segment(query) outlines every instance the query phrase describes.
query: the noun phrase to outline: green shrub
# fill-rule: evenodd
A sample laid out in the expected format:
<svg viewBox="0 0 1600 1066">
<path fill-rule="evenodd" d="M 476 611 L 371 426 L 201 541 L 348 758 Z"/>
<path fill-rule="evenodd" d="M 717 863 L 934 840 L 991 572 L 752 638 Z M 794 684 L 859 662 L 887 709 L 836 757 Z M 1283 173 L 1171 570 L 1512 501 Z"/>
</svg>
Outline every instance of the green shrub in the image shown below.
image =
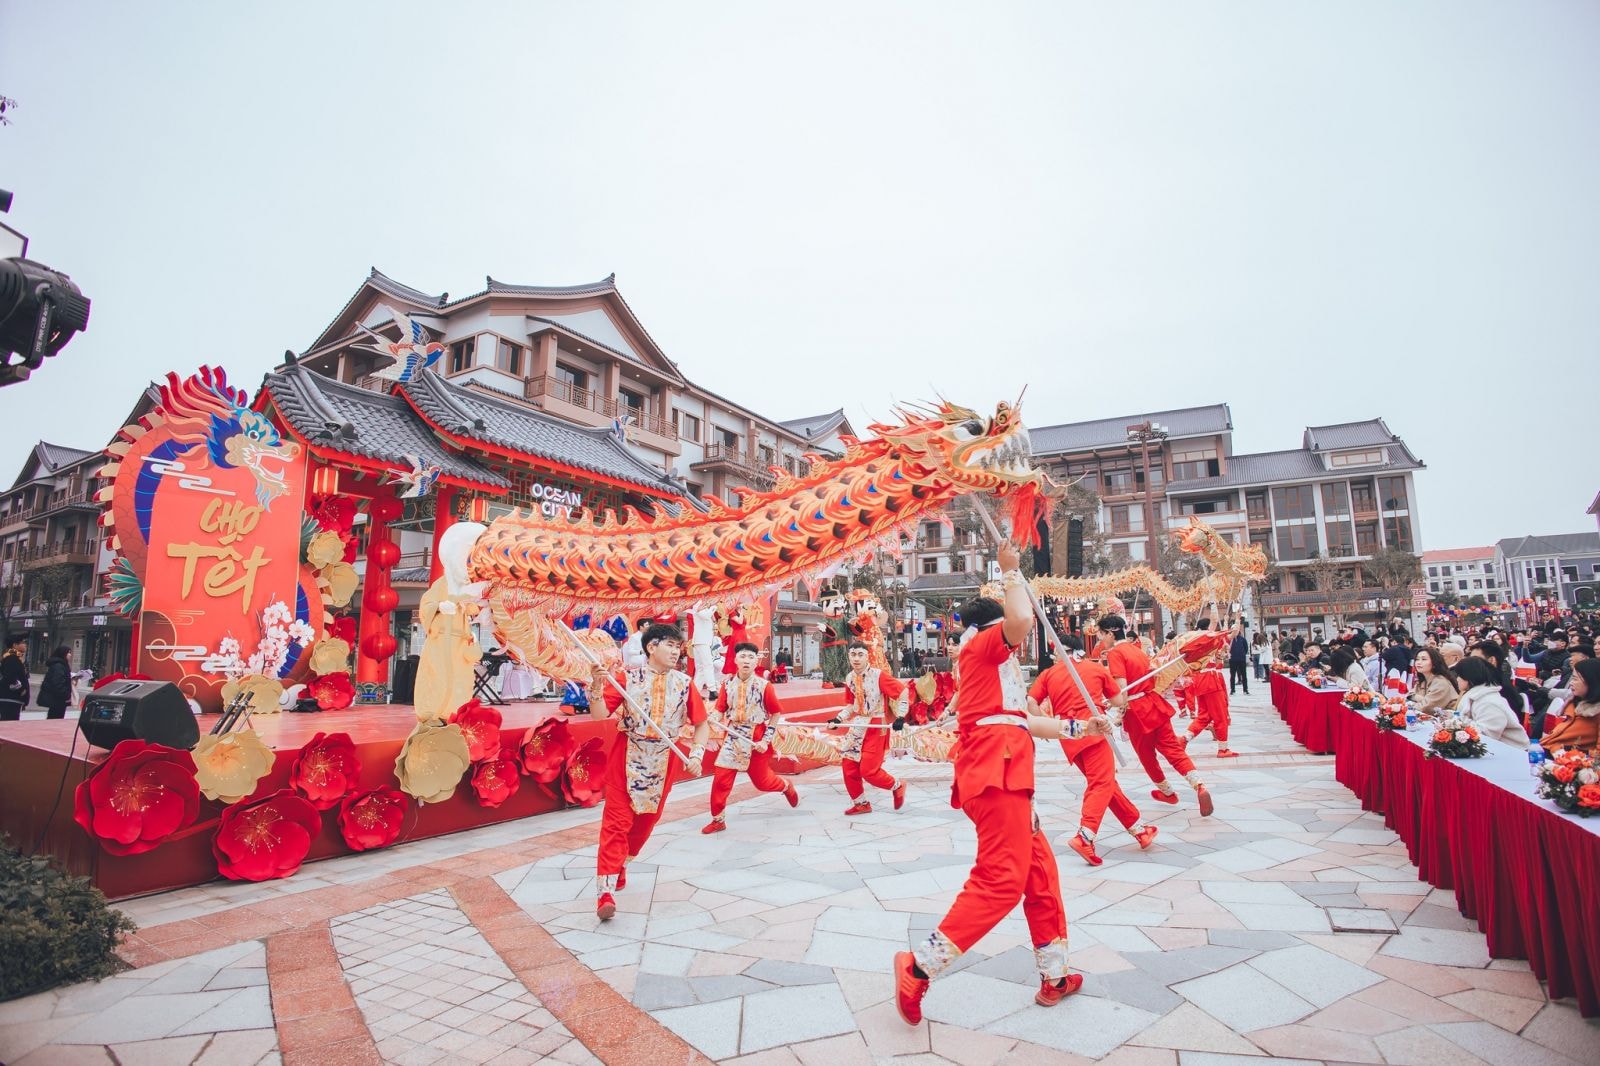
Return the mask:
<svg viewBox="0 0 1600 1066">
<path fill-rule="evenodd" d="M 113 953 L 121 936 L 137 928 L 122 912 L 111 909 L 102 893 L 82 877 L 71 877 L 52 866 L 47 857 L 24 858 L 4 837 L 0 837 L 0 1001 L 46 990 L 61 984 L 102 978 L 127 968 Z"/>
</svg>

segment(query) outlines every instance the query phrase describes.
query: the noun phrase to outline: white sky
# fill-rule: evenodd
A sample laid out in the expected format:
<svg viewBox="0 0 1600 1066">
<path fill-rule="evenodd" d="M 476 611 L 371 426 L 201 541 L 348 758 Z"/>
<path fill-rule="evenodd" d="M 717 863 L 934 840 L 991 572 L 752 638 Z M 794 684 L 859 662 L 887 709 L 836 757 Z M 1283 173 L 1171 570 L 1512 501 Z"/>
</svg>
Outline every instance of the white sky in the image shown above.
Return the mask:
<svg viewBox="0 0 1600 1066">
<path fill-rule="evenodd" d="M 1600 483 L 1592 417 L 1600 338 L 1600 5 L 1584 0 L 1182 4 L 317 3 L 195 4 L 0 0 L 0 92 L 21 104 L 0 135 L 0 186 L 17 194 L 7 223 L 31 236 L 33 257 L 72 275 L 94 302 L 90 329 L 25 384 L 0 390 L 0 456 L 18 468 L 34 440 L 100 447 L 152 377 L 213 361 L 252 388 L 287 348 L 304 350 L 374 266 L 411 286 L 461 295 L 480 289 L 484 273 L 511 282 L 570 285 L 616 272 L 622 293 L 688 377 L 779 419 L 845 406 L 857 423 L 935 390 L 978 407 L 1028 388 L 1025 419 L 1037 425 L 1223 401 L 1232 405 L 1236 452 L 1298 447 L 1303 426 L 1381 416 L 1430 467 L 1419 475 L 1423 548 L 1466 546 L 1514 535 L 1593 529 L 1585 510 Z"/>
</svg>

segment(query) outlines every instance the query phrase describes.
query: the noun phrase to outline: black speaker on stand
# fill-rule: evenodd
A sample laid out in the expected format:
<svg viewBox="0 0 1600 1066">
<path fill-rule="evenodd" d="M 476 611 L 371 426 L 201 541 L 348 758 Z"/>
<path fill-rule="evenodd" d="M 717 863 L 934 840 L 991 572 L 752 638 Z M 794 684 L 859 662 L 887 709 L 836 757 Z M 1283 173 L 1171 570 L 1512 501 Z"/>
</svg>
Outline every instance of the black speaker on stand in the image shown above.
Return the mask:
<svg viewBox="0 0 1600 1066">
<path fill-rule="evenodd" d="M 1051 531 L 1045 519 L 1041 516 L 1037 521 L 1036 531 L 1039 546 L 1032 550 L 1032 561 L 1033 572 L 1037 575 L 1049 575 L 1052 571 Z M 1038 666 L 1041 672 L 1053 665 L 1053 645 L 1044 629 L 1044 622 L 1037 622 L 1039 651 Z"/>
<path fill-rule="evenodd" d="M 110 750 L 123 740 L 136 739 L 184 750 L 194 749 L 199 737 L 198 724 L 187 700 L 177 686 L 171 682 L 127 680 L 114 682 L 91 692 L 87 697 L 78 721 L 79 728 L 90 745 Z"/>
</svg>

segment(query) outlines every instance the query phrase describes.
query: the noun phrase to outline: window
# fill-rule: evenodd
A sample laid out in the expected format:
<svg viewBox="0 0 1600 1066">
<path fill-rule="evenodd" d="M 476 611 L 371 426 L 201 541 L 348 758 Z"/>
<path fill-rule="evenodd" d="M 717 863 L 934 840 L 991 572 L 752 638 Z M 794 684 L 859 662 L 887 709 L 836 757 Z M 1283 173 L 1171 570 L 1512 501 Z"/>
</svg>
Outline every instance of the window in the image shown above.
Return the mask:
<svg viewBox="0 0 1600 1066">
<path fill-rule="evenodd" d="M 1288 519 L 1315 518 L 1315 507 L 1312 486 L 1287 486 L 1273 489 L 1273 508 L 1276 518 L 1280 523 Z"/>
<path fill-rule="evenodd" d="M 1220 476 L 1220 467 L 1219 460 L 1214 458 L 1173 463 L 1172 475 L 1173 481 L 1181 481 L 1216 477 Z"/>
<path fill-rule="evenodd" d="M 501 370 L 515 376 L 521 376 L 523 365 L 523 348 L 505 339 L 501 338 L 498 343 L 496 366 Z"/>
<path fill-rule="evenodd" d="M 1480 590 L 1484 587 L 1482 579 L 1474 579 L 1471 586 L 1475 589 Z"/>
<path fill-rule="evenodd" d="M 618 396 L 619 403 L 636 416 L 641 416 L 645 409 L 645 397 L 639 393 L 626 389 L 619 389 Z"/>
<path fill-rule="evenodd" d="M 1250 541 L 1251 545 L 1260 549 L 1269 560 L 1272 558 L 1272 554 L 1270 544 L 1270 534 L 1263 532 L 1251 534 Z"/>
<path fill-rule="evenodd" d="M 967 558 L 963 555 L 958 555 L 952 558 L 950 572 L 953 573 L 965 573 L 967 570 Z"/>
<path fill-rule="evenodd" d="M 1349 495 L 1347 483 L 1329 483 L 1322 486 L 1323 509 L 1325 513 L 1346 514 L 1349 510 Z"/>
<path fill-rule="evenodd" d="M 1574 582 L 1578 581 L 1578 569 L 1576 565 L 1562 565 L 1560 568 L 1563 580 L 1570 582 Z"/>
<path fill-rule="evenodd" d="M 555 370 L 555 376 L 557 380 L 575 389 L 587 389 L 588 373 L 557 363 Z"/>
<path fill-rule="evenodd" d="M 1437 594 L 1440 590 L 1439 581 L 1429 581 L 1429 592 Z"/>
<path fill-rule="evenodd" d="M 926 523 L 921 527 L 923 547 L 936 548 L 943 546 L 943 526 L 937 523 Z"/>
<path fill-rule="evenodd" d="M 921 573 L 924 575 L 933 575 L 939 573 L 938 562 L 938 557 L 924 557 L 921 561 Z"/>
<path fill-rule="evenodd" d="M 1465 592 L 1468 588 L 1468 583 L 1465 579 L 1460 579 L 1455 581 L 1456 590 L 1459 592 Z"/>
<path fill-rule="evenodd" d="M 1375 465 L 1383 462 L 1383 452 L 1379 450 L 1368 450 L 1370 451 L 1337 453 L 1331 456 L 1330 462 L 1332 466 L 1336 467 L 1360 465 Z"/>
<path fill-rule="evenodd" d="M 1363 522 L 1356 525 L 1356 539 L 1357 553 L 1361 555 L 1373 555 L 1379 548 L 1378 528 L 1376 522 Z"/>
<path fill-rule="evenodd" d="M 1269 515 L 1266 493 L 1262 492 L 1246 493 L 1246 508 L 1249 521 L 1268 521 Z"/>
<path fill-rule="evenodd" d="M 768 445 L 763 444 L 758 447 L 760 464 L 763 470 L 776 464 L 776 455 L 774 449 Z"/>
<path fill-rule="evenodd" d="M 1110 508 L 1112 531 L 1118 533 L 1141 532 L 1145 529 L 1145 516 L 1143 507 L 1138 505 L 1123 505 Z"/>
<path fill-rule="evenodd" d="M 1439 573 L 1439 568 L 1436 566 L 1429 566 L 1427 569 L 1428 576 L 1433 577 L 1437 577 Z"/>
<path fill-rule="evenodd" d="M 1384 510 L 1389 511 L 1408 509 L 1405 477 L 1386 477 L 1378 479 L 1378 495 Z"/>
<path fill-rule="evenodd" d="M 1137 486 L 1133 471 L 1131 466 L 1105 467 L 1101 472 L 1106 494 L 1127 494 L 1136 491 Z"/>
<path fill-rule="evenodd" d="M 1384 517 L 1384 532 L 1387 543 L 1391 546 L 1408 552 L 1413 549 L 1409 517 L 1402 516 Z"/>
<path fill-rule="evenodd" d="M 1319 550 L 1316 527 L 1311 524 L 1279 525 L 1277 532 L 1278 550 L 1275 557 L 1281 561 L 1296 561 L 1306 559 Z"/>
<path fill-rule="evenodd" d="M 1372 483 L 1368 481 L 1352 482 L 1350 488 L 1353 508 L 1356 513 L 1373 513 L 1376 509 Z"/>
<path fill-rule="evenodd" d="M 1316 581 L 1314 575 L 1305 571 L 1296 571 L 1294 575 L 1295 583 L 1295 590 L 1298 592 L 1313 592 L 1317 591 Z"/>
<path fill-rule="evenodd" d="M 475 364 L 476 338 L 469 338 L 450 345 L 450 373 L 456 373 L 466 370 Z"/>
<path fill-rule="evenodd" d="M 718 441 L 725 450 L 737 453 L 740 447 L 740 439 L 738 434 L 730 430 L 718 428 L 717 433 Z"/>
<path fill-rule="evenodd" d="M 674 410 L 674 423 L 680 437 L 686 441 L 699 443 L 701 439 L 702 426 L 699 418 L 680 411 Z"/>
<path fill-rule="evenodd" d="M 1545 566 L 1541 565 L 1532 568 L 1533 574 L 1533 578 L 1538 584 L 1542 585 L 1548 583 L 1548 572 Z"/>
<path fill-rule="evenodd" d="M 1325 523 L 1325 531 L 1328 553 L 1330 557 L 1348 556 L 1354 554 L 1355 544 L 1352 528 L 1347 520 L 1339 519 Z"/>
<path fill-rule="evenodd" d="M 1094 492 L 1098 492 L 1100 483 L 1098 469 L 1093 463 L 1083 462 L 1071 462 L 1066 465 L 1067 480 L 1078 480 L 1084 488 Z"/>
</svg>

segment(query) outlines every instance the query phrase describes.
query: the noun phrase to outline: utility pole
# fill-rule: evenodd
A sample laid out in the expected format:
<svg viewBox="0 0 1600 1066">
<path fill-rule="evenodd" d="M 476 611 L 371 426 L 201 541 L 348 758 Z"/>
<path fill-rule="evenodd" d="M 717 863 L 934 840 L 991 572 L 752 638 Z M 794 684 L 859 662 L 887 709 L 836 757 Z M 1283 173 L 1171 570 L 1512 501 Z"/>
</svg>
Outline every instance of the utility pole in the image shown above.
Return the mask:
<svg viewBox="0 0 1600 1066">
<path fill-rule="evenodd" d="M 1151 441 L 1165 440 L 1168 435 L 1168 429 L 1155 421 L 1148 420 L 1126 427 L 1127 439 L 1140 445 L 1143 471 L 1145 517 L 1148 537 L 1147 554 L 1147 564 L 1154 570 L 1158 565 L 1158 542 L 1153 489 L 1150 473 L 1150 461 L 1149 446 Z M 1159 637 L 1163 629 L 1164 621 L 1159 603 L 1153 601 L 1152 608 L 1155 625 L 1155 637 Z"/>
</svg>

